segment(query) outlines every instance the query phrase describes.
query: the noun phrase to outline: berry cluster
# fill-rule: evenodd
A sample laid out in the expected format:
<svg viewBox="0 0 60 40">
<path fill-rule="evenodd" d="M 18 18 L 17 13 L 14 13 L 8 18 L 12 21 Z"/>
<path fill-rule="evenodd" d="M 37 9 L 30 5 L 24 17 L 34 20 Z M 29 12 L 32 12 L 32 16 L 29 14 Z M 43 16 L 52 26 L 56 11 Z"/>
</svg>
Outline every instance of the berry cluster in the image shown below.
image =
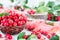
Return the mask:
<svg viewBox="0 0 60 40">
<path fill-rule="evenodd" d="M 60 21 L 60 16 L 56 16 L 51 14 L 48 14 L 48 20 L 55 21 Z"/>
<path fill-rule="evenodd" d="M 39 30 L 37 31 L 32 31 L 32 35 L 33 34 L 37 35 L 37 38 L 40 39 L 41 37 L 41 35 L 43 35 L 47 37 L 47 38 L 51 38 L 50 37 L 55 35 L 55 33 L 50 34 L 46 31 L 43 31 Z"/>
<path fill-rule="evenodd" d="M 21 26 L 26 23 L 27 19 L 25 15 L 21 14 L 20 15 L 15 13 L 14 14 L 10 13 L 8 16 L 4 16 L 0 17 L 0 24 L 3 26 L 9 27 L 16 26 Z"/>
<path fill-rule="evenodd" d="M 3 40 L 12 40 L 12 36 L 9 34 L 5 34 L 5 36 L 3 37 L 1 33 L 0 35 L 0 39 L 1 38 L 6 38 Z"/>
<path fill-rule="evenodd" d="M 26 12 L 31 15 L 31 14 L 35 14 L 35 11 L 31 9 Z"/>
</svg>

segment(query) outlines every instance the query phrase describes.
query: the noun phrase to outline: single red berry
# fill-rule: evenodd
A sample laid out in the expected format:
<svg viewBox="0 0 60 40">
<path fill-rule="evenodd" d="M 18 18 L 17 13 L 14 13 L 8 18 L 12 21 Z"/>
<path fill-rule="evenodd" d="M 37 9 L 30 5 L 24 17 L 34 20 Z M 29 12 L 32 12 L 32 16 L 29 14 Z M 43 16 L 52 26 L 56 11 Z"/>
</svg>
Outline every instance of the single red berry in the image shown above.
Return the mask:
<svg viewBox="0 0 60 40">
<path fill-rule="evenodd" d="M 9 27 L 12 27 L 13 25 L 14 24 L 9 24 Z"/>
<path fill-rule="evenodd" d="M 36 34 L 35 30 L 34 32 L 33 30 L 31 34 Z"/>
<path fill-rule="evenodd" d="M 29 37 L 26 35 L 24 35 L 23 38 L 26 39 Z"/>
<path fill-rule="evenodd" d="M 16 19 L 13 21 L 18 22 L 19 22 L 19 19 Z"/>
<path fill-rule="evenodd" d="M 14 21 L 13 26 L 17 26 L 17 23 L 15 22 Z"/>
<path fill-rule="evenodd" d="M 58 20 L 58 17 L 56 15 L 55 20 Z"/>
<path fill-rule="evenodd" d="M 8 18 L 13 18 L 13 16 L 11 15 L 9 15 Z"/>
<path fill-rule="evenodd" d="M 60 21 L 60 16 L 58 16 L 58 21 Z"/>
<path fill-rule="evenodd" d="M 48 19 L 49 20 L 51 20 L 50 16 Z"/>
<path fill-rule="evenodd" d="M 12 36 L 10 34 L 6 34 L 5 37 L 9 39 L 12 39 Z"/>
<path fill-rule="evenodd" d="M 0 34 L 0 38 L 2 38 L 2 34 Z"/>
<path fill-rule="evenodd" d="M 23 20 L 23 16 L 21 16 L 20 15 L 19 20 Z"/>
<path fill-rule="evenodd" d="M 23 24 L 22 20 L 21 22 L 20 20 L 18 23 L 19 26 L 22 26 Z"/>
<path fill-rule="evenodd" d="M 13 24 L 13 20 L 11 19 L 8 20 L 9 24 Z"/>
<path fill-rule="evenodd" d="M 52 33 L 52 36 L 55 36 L 56 34 L 57 33 Z"/>
<path fill-rule="evenodd" d="M 37 37 L 39 40 L 41 38 L 41 34 L 38 34 Z"/>
<path fill-rule="evenodd" d="M 48 36 L 46 37 L 50 39 L 51 36 L 50 35 L 46 35 Z"/>
<path fill-rule="evenodd" d="M 48 14 L 48 17 L 51 17 L 52 15 L 53 14 Z"/>
<path fill-rule="evenodd" d="M 5 21 L 4 26 L 7 26 L 10 25 L 6 22 Z"/>
</svg>

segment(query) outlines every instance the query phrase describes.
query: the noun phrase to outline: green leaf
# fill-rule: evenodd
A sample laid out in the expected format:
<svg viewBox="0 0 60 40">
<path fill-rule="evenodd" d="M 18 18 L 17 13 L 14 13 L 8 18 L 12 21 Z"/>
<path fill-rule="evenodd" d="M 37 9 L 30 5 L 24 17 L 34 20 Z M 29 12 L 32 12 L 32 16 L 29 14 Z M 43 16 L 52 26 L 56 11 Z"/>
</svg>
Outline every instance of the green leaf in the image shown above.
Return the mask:
<svg viewBox="0 0 60 40">
<path fill-rule="evenodd" d="M 29 3 L 28 2 L 28 0 L 25 0 L 25 4 Z"/>
<path fill-rule="evenodd" d="M 21 40 L 26 40 L 24 39 L 18 39 Z"/>
<path fill-rule="evenodd" d="M 40 2 L 39 4 L 39 8 L 40 7 L 45 5 L 45 2 Z"/>
<path fill-rule="evenodd" d="M 59 40 L 59 37 L 60 36 L 56 35 L 52 37 L 51 36 L 50 40 Z"/>
<path fill-rule="evenodd" d="M 27 40 L 31 40 L 31 38 L 36 38 L 36 35 L 31 35 L 31 36 L 27 38 Z"/>
<path fill-rule="evenodd" d="M 12 2 L 14 2 L 14 0 L 9 0 Z"/>
<path fill-rule="evenodd" d="M 0 6 L 2 6 L 4 5 L 0 3 Z"/>
<path fill-rule="evenodd" d="M 23 7 L 24 8 L 30 8 L 24 4 Z"/>
<path fill-rule="evenodd" d="M 40 6 L 42 7 L 37 8 L 36 11 L 37 13 L 48 12 L 48 7 Z"/>
<path fill-rule="evenodd" d="M 59 5 L 55 5 L 54 8 L 53 6 L 51 10 L 54 11 L 60 9 L 60 4 Z"/>
<path fill-rule="evenodd" d="M 56 4 L 52 1 L 49 1 L 46 6 L 50 8 L 51 8 Z"/>
<path fill-rule="evenodd" d="M 25 34 L 25 32 L 21 32 L 23 33 L 20 33 L 17 39 L 18 40 L 22 38 L 23 38 L 23 37 Z"/>
<path fill-rule="evenodd" d="M 58 10 L 57 11 L 57 15 L 60 16 L 60 9 Z"/>
<path fill-rule="evenodd" d="M 8 14 L 9 13 L 2 12 L 1 14 L 0 12 L 0 16 L 7 16 Z"/>
</svg>

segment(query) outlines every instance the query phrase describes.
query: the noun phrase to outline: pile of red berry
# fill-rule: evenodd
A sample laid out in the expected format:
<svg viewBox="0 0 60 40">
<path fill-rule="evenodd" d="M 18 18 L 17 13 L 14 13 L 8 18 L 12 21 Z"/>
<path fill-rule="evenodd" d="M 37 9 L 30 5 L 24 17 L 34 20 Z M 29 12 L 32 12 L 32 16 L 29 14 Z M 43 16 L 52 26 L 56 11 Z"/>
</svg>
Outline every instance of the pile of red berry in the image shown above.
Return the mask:
<svg viewBox="0 0 60 40">
<path fill-rule="evenodd" d="M 25 16 L 21 14 L 22 15 L 17 14 L 13 14 L 13 15 L 4 16 L 0 17 L 0 24 L 3 26 L 11 27 L 14 26 L 21 26 L 26 23 L 26 17 Z"/>
<path fill-rule="evenodd" d="M 13 35 L 16 31 L 16 33 L 17 33 L 22 30 L 19 30 L 23 28 L 22 26 L 26 23 L 27 19 L 27 17 L 23 14 L 19 14 L 12 11 L 10 11 L 9 15 L 5 16 L 1 16 L 0 19 L 0 24 L 2 28 L 1 30 L 6 33 L 10 33 L 8 34 L 12 33 Z M 15 32 L 11 32 L 14 31 L 15 31 Z"/>
<path fill-rule="evenodd" d="M 41 37 L 41 35 L 43 35 L 47 37 L 48 38 L 52 37 L 50 36 L 55 36 L 55 33 L 50 34 L 46 31 L 39 30 L 37 31 L 32 31 L 32 35 L 33 34 L 37 35 L 37 38 L 40 39 Z"/>
<path fill-rule="evenodd" d="M 35 11 L 32 9 L 28 10 L 27 13 L 31 15 L 31 14 L 35 14 Z"/>
<path fill-rule="evenodd" d="M 56 16 L 51 14 L 48 14 L 48 20 L 53 21 L 60 21 L 60 16 Z"/>
<path fill-rule="evenodd" d="M 2 40 L 4 39 L 5 40 L 12 40 L 12 36 L 9 34 L 5 34 L 5 36 L 2 36 L 2 34 L 0 34 L 0 38 L 2 38 Z"/>
</svg>

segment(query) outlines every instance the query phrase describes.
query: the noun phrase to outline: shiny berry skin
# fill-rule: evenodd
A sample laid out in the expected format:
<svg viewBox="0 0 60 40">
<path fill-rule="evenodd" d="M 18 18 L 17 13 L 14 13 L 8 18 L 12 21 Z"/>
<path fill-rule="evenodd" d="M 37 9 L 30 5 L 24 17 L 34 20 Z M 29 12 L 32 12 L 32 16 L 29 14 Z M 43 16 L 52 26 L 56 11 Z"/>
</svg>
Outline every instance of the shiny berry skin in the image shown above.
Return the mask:
<svg viewBox="0 0 60 40">
<path fill-rule="evenodd" d="M 13 16 L 11 15 L 9 15 L 8 18 L 13 18 Z"/>
<path fill-rule="evenodd" d="M 0 34 L 0 38 L 2 38 L 2 34 Z"/>
<path fill-rule="evenodd" d="M 0 22 L 6 23 L 4 22 L 8 22 L 8 20 L 7 19 L 4 19 Z"/>
<path fill-rule="evenodd" d="M 23 17 L 21 16 L 20 15 L 19 20 L 23 20 Z"/>
<path fill-rule="evenodd" d="M 24 35 L 23 38 L 26 39 L 29 37 L 26 35 Z"/>
<path fill-rule="evenodd" d="M 37 37 L 39 40 L 41 38 L 41 34 L 38 34 Z"/>
<path fill-rule="evenodd" d="M 48 16 L 48 20 L 51 20 L 50 16 L 49 18 Z"/>
<path fill-rule="evenodd" d="M 13 20 L 10 19 L 8 20 L 9 24 L 13 24 Z"/>
<path fill-rule="evenodd" d="M 17 26 L 17 23 L 15 22 L 14 21 L 13 26 Z"/>
<path fill-rule="evenodd" d="M 6 34 L 5 37 L 9 39 L 12 39 L 12 36 L 10 34 Z"/>
<path fill-rule="evenodd" d="M 16 19 L 13 21 L 18 22 L 19 22 L 19 19 Z"/>
<path fill-rule="evenodd" d="M 48 17 L 52 17 L 52 14 L 48 14 Z"/>
<path fill-rule="evenodd" d="M 60 21 L 60 16 L 58 16 L 58 21 Z"/>
<path fill-rule="evenodd" d="M 46 37 L 50 39 L 51 36 L 50 35 L 46 35 L 48 36 Z"/>
<path fill-rule="evenodd" d="M 52 36 L 55 36 L 56 34 L 57 33 L 52 33 Z"/>
<path fill-rule="evenodd" d="M 4 26 L 7 26 L 10 25 L 6 22 L 5 21 Z"/>
<path fill-rule="evenodd" d="M 14 24 L 9 24 L 9 27 L 12 27 L 13 25 Z"/>
<path fill-rule="evenodd" d="M 23 24 L 22 20 L 21 22 L 20 20 L 18 23 L 18 26 L 22 26 Z"/>
</svg>

